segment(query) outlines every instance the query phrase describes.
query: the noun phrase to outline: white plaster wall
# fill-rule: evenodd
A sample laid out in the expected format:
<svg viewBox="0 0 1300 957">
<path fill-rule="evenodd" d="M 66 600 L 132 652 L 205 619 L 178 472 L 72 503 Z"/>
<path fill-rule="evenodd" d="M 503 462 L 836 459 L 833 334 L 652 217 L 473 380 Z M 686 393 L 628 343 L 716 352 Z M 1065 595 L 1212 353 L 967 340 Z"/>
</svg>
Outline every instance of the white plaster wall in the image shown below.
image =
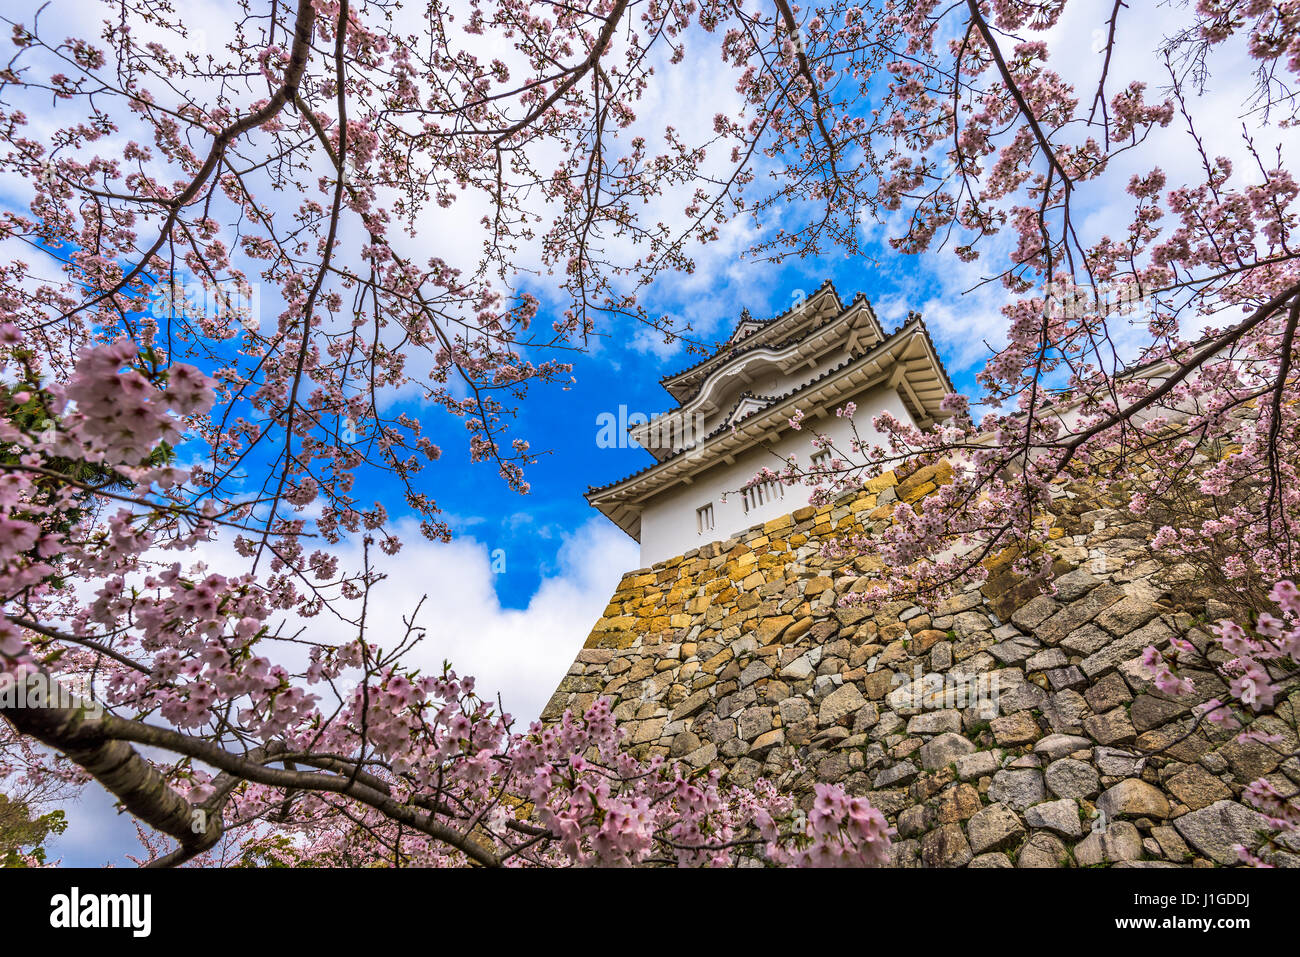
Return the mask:
<svg viewBox="0 0 1300 957">
<path fill-rule="evenodd" d="M 810 430 L 796 431 L 786 428 L 775 443 L 765 442 L 738 457 L 731 466 L 720 463 L 697 475 L 691 485 L 678 484 L 665 490 L 645 506 L 641 519 L 641 565 L 645 567 L 714 541 L 725 540 L 737 532 L 805 506 L 813 490 L 805 485 L 784 487 L 784 497 L 745 512 L 740 494 L 731 494 L 722 502 L 724 492 L 734 492 L 764 467 L 779 470 L 783 459 L 793 453 L 804 466 L 814 453 Z M 896 391 L 883 385 L 838 402 L 837 407 L 852 399 L 858 406 L 855 421 L 860 437 L 869 444 L 876 442 L 878 435 L 871 424 L 874 418 L 886 410 L 904 422 L 914 422 Z M 831 409 L 829 414 L 809 425 L 832 438 L 838 447 L 846 450 L 852 433 L 847 420 L 836 417 Z M 710 501 L 714 507 L 715 526 L 712 532 L 697 532 L 696 510 Z M 813 410 L 805 409 L 805 414 L 811 417 Z"/>
</svg>

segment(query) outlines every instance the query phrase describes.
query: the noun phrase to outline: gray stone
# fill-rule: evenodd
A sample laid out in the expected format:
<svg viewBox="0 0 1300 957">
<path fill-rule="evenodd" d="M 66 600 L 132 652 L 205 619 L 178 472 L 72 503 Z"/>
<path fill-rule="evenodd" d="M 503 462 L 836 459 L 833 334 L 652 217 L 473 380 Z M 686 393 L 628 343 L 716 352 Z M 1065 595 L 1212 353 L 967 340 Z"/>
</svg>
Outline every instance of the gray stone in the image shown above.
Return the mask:
<svg viewBox="0 0 1300 957">
<path fill-rule="evenodd" d="M 1130 707 L 1130 718 L 1136 730 L 1140 732 L 1158 727 L 1190 711 L 1190 706 L 1149 694 L 1143 694 L 1135 698 Z"/>
<path fill-rule="evenodd" d="M 812 716 L 812 708 L 808 700 L 802 697 L 792 697 L 784 700 L 780 703 L 779 708 L 783 725 L 789 726 L 801 723 Z"/>
<path fill-rule="evenodd" d="M 819 712 L 819 723 L 823 726 L 836 723 L 841 718 L 856 711 L 867 702 L 855 684 L 846 684 L 830 694 L 822 701 Z"/>
<path fill-rule="evenodd" d="M 1152 836 L 1156 841 L 1163 856 L 1172 861 L 1181 863 L 1192 856 L 1191 850 L 1172 826 L 1158 826 L 1151 829 Z"/>
<path fill-rule="evenodd" d="M 898 833 L 901 838 L 911 838 L 923 833 L 927 827 L 927 809 L 919 804 L 899 812 L 897 827 Z"/>
<path fill-rule="evenodd" d="M 1230 788 L 1199 765 L 1190 765 L 1183 771 L 1168 780 L 1165 785 L 1169 792 L 1180 802 L 1192 810 L 1198 810 L 1218 801 L 1232 798 L 1232 792 Z"/>
<path fill-rule="evenodd" d="M 1144 625 L 1157 615 L 1161 609 L 1148 599 L 1130 596 L 1108 608 L 1095 619 L 1095 624 L 1115 635 L 1125 635 Z"/>
<path fill-rule="evenodd" d="M 737 720 L 739 737 L 746 740 L 751 740 L 773 728 L 773 718 L 772 709 L 767 707 L 750 707 L 740 713 Z"/>
<path fill-rule="evenodd" d="M 961 756 L 969 754 L 975 750 L 975 745 L 963 736 L 950 732 L 939 735 L 925 744 L 920 750 L 920 756 L 923 767 L 929 770 L 936 770 L 956 761 Z"/>
<path fill-rule="evenodd" d="M 691 695 L 676 706 L 671 713 L 671 720 L 676 721 L 689 716 L 697 712 L 705 706 L 711 698 L 710 689 L 706 688 Z"/>
<path fill-rule="evenodd" d="M 669 756 L 674 758 L 683 756 L 698 749 L 701 745 L 699 737 L 691 731 L 682 731 L 673 738 L 670 748 Z"/>
<path fill-rule="evenodd" d="M 1029 658 L 1042 645 L 1034 639 L 1024 636 L 1018 636 L 990 646 L 988 651 L 1003 664 L 1014 664 Z"/>
<path fill-rule="evenodd" d="M 796 681 L 807 679 L 815 674 L 815 667 L 807 656 L 801 656 L 793 661 L 779 672 L 780 676 L 792 679 Z"/>
<path fill-rule="evenodd" d="M 972 849 L 960 824 L 954 822 L 932 830 L 921 839 L 921 859 L 928 867 L 963 867 L 973 858 Z"/>
<path fill-rule="evenodd" d="M 1246 784 L 1277 769 L 1286 754 L 1296 750 L 1297 743 L 1294 731 L 1276 716 L 1264 715 L 1252 722 L 1250 731 L 1277 735 L 1280 740 L 1271 744 L 1250 740 L 1244 741 L 1234 736 L 1217 750 L 1227 761 L 1237 783 Z"/>
<path fill-rule="evenodd" d="M 1025 680 L 1017 684 L 1012 684 L 1004 689 L 1000 688 L 996 701 L 997 706 L 1002 712 L 1007 714 L 1025 710 L 1044 708 L 1047 702 L 1047 693 L 1036 685 Z"/>
<path fill-rule="evenodd" d="M 812 743 L 816 748 L 825 749 L 838 746 L 851 736 L 849 730 L 840 726 L 833 726 L 819 732 L 813 736 Z"/>
<path fill-rule="evenodd" d="M 1054 583 L 1057 598 L 1064 602 L 1073 602 L 1101 583 L 1100 579 L 1091 574 L 1087 569 L 1079 568 L 1057 578 Z"/>
<path fill-rule="evenodd" d="M 978 751 L 956 759 L 956 769 L 958 777 L 962 780 L 968 780 L 991 774 L 998 770 L 1000 760 L 998 751 Z"/>
<path fill-rule="evenodd" d="M 1153 860 L 1135 860 L 1133 861 L 1121 861 L 1114 864 L 1114 868 L 1127 869 L 1175 868 L 1180 866 L 1169 861 Z M 1148 844 L 1144 841 L 1144 847 Z"/>
<path fill-rule="evenodd" d="M 1123 592 L 1113 585 L 1105 584 L 1093 589 L 1083 597 L 1066 605 L 1054 615 L 1033 628 L 1035 636 L 1047 644 L 1054 645 L 1058 643 L 1071 633 L 1091 621 L 1107 608 L 1124 597 Z"/>
<path fill-rule="evenodd" d="M 1152 677 L 1139 655 L 1122 662 L 1115 668 L 1130 688 L 1136 693 L 1140 693 L 1152 686 Z"/>
<path fill-rule="evenodd" d="M 1060 799 L 1041 803 L 1030 807 L 1025 812 L 1026 822 L 1033 828 L 1045 828 L 1068 837 L 1078 837 L 1083 834 L 1084 828 L 1079 816 L 1078 804 L 1072 799 Z"/>
<path fill-rule="evenodd" d="M 1057 797 L 1078 800 L 1091 798 L 1100 791 L 1100 780 L 1097 771 L 1091 764 L 1070 758 L 1062 758 L 1049 765 L 1044 774 L 1046 785 Z"/>
<path fill-rule="evenodd" d="M 975 611 L 966 611 L 956 614 L 952 627 L 960 638 L 965 638 L 980 632 L 990 630 L 991 624 L 987 616 Z"/>
<path fill-rule="evenodd" d="M 1069 653 L 1087 656 L 1095 653 L 1115 639 L 1110 634 L 1103 631 L 1094 624 L 1089 623 L 1071 633 L 1061 640 L 1060 647 Z"/>
<path fill-rule="evenodd" d="M 693 768 L 701 768 L 706 766 L 717 760 L 718 752 L 717 745 L 710 741 L 698 749 L 685 756 L 684 760 Z"/>
<path fill-rule="evenodd" d="M 1031 629 L 1054 614 L 1061 608 L 1061 604 L 1051 597 L 1044 595 L 1039 595 L 1029 601 L 1014 612 L 1011 617 L 1011 623 L 1022 629 Z"/>
<path fill-rule="evenodd" d="M 947 732 L 959 732 L 962 727 L 961 715 L 956 709 L 945 709 L 937 711 L 926 712 L 912 717 L 908 722 L 906 731 L 910 734 L 937 734 Z"/>
<path fill-rule="evenodd" d="M 990 800 L 1004 803 L 1020 810 L 1047 799 L 1041 771 L 1033 769 L 1009 769 L 1000 771 L 994 775 L 988 794 Z"/>
<path fill-rule="evenodd" d="M 993 630 L 992 635 L 995 641 L 1004 641 L 1021 635 L 1020 630 L 1011 624 L 1003 624 Z"/>
<path fill-rule="evenodd" d="M 1080 736 L 1061 734 L 1051 734 L 1036 742 L 1033 749 L 1035 753 L 1043 755 L 1049 760 L 1056 760 L 1067 756 L 1078 751 L 1089 749 L 1093 746 L 1089 739 Z"/>
<path fill-rule="evenodd" d="M 1076 666 L 1070 665 L 1066 667 L 1054 669 L 1046 672 L 1046 676 L 1052 689 L 1056 691 L 1077 689 L 1086 685 L 1087 681 L 1081 670 Z"/>
<path fill-rule="evenodd" d="M 838 781 L 846 776 L 851 769 L 849 752 L 838 751 L 821 758 L 816 765 L 815 772 L 818 780 L 830 782 Z"/>
<path fill-rule="evenodd" d="M 1267 829 L 1266 819 L 1258 812 L 1234 801 L 1222 800 L 1201 809 L 1186 814 L 1174 820 L 1174 826 L 1182 837 L 1196 850 L 1220 864 L 1228 865 L 1239 861 L 1234 846 L 1239 844 L 1252 848 L 1256 846 L 1259 832 Z"/>
<path fill-rule="evenodd" d="M 1065 653 L 1059 648 L 1050 648 L 1039 652 L 1031 656 L 1025 663 L 1026 672 L 1045 671 L 1068 666 L 1068 659 Z"/>
<path fill-rule="evenodd" d="M 764 661 L 753 661 L 744 669 L 739 677 L 739 682 L 742 687 L 746 687 L 763 678 L 770 677 L 773 673 L 771 668 Z"/>
<path fill-rule="evenodd" d="M 1138 775 L 1145 765 L 1145 756 L 1110 747 L 1099 747 L 1094 750 L 1093 760 L 1101 774 L 1111 777 L 1129 777 Z"/>
<path fill-rule="evenodd" d="M 1122 705 L 1132 700 L 1132 695 L 1122 677 L 1116 672 L 1112 672 L 1093 684 L 1084 692 L 1084 696 L 1093 711 L 1100 714 Z"/>
<path fill-rule="evenodd" d="M 916 776 L 918 772 L 914 764 L 909 761 L 902 761 L 878 773 L 873 782 L 873 788 L 880 789 L 910 783 Z"/>
<path fill-rule="evenodd" d="M 968 868 L 1012 868 L 1013 866 L 1006 854 L 1001 852 L 988 852 L 974 857 L 968 865 Z"/>
<path fill-rule="evenodd" d="M 1141 836 L 1134 825 L 1126 821 L 1112 821 L 1104 827 L 1094 830 L 1074 847 L 1074 859 L 1079 866 L 1092 866 L 1104 863 L 1140 860 L 1143 852 Z"/>
<path fill-rule="evenodd" d="M 1084 659 L 1081 668 L 1090 679 L 1095 679 L 1117 668 L 1127 660 L 1141 654 L 1149 644 L 1159 648 L 1166 644 L 1173 633 L 1171 629 L 1161 621 L 1157 620 L 1136 631 L 1123 635 L 1099 651 Z"/>
<path fill-rule="evenodd" d="M 986 807 L 971 817 L 967 825 L 971 850 L 978 854 L 993 850 L 1003 849 L 1014 846 L 1025 833 L 1025 829 L 1018 815 L 1009 807 L 1004 804 L 996 803 Z"/>
<path fill-rule="evenodd" d="M 1128 778 L 1107 789 L 1098 800 L 1098 807 L 1110 818 L 1133 817 L 1168 818 L 1170 811 L 1169 801 L 1162 792 L 1150 784 L 1138 778 Z"/>
<path fill-rule="evenodd" d="M 857 733 L 869 730 L 876 726 L 881 719 L 879 708 L 875 702 L 869 702 L 855 713 L 853 725 L 853 731 Z"/>
<path fill-rule="evenodd" d="M 1136 738 L 1136 732 L 1125 709 L 1120 706 L 1102 715 L 1094 715 L 1084 719 L 1083 726 L 1086 733 L 1101 745 L 1105 746 L 1130 743 Z"/>
<path fill-rule="evenodd" d="M 1025 710 L 1014 714 L 1006 715 L 992 720 L 990 727 L 998 744 L 1005 747 L 1012 747 L 1029 743 L 1038 739 L 1041 733 L 1032 715 Z"/>
<path fill-rule="evenodd" d="M 1072 690 L 1065 690 L 1052 695 L 1043 710 L 1053 731 L 1068 734 L 1077 734 L 1083 731 L 1083 719 L 1089 714 L 1089 708 L 1083 696 Z"/>
<path fill-rule="evenodd" d="M 1021 868 L 1059 868 L 1069 866 L 1070 860 L 1066 847 L 1056 835 L 1046 831 L 1032 833 L 1020 850 L 1016 865 Z"/>
</svg>

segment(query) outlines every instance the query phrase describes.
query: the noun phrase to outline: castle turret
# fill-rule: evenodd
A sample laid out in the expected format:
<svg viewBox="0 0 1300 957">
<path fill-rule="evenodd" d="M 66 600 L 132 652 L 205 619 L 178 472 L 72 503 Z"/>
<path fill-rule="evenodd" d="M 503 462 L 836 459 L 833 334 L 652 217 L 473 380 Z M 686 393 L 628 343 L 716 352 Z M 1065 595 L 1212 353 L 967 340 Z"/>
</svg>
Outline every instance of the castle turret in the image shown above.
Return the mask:
<svg viewBox="0 0 1300 957">
<path fill-rule="evenodd" d="M 867 445 L 879 438 L 870 424 L 883 411 L 924 428 L 941 416 L 940 403 L 954 389 L 918 314 L 913 313 L 891 334 L 886 335 L 869 301 L 860 293 L 845 305 L 830 282 L 778 317 L 760 321 L 745 311 L 726 342 L 710 356 L 660 381 L 677 406 L 628 432 L 656 461 L 633 475 L 588 492 L 587 500 L 640 543 L 643 566 L 727 537 L 808 504 L 812 488 L 771 482 L 736 492 L 765 467 L 778 472 L 791 455 L 804 467 L 814 463 L 808 434 L 790 427 L 790 418 L 799 410 L 808 424 L 844 449 L 851 438 L 851 424 L 833 413 L 850 401 L 857 405 L 856 429 Z"/>
</svg>

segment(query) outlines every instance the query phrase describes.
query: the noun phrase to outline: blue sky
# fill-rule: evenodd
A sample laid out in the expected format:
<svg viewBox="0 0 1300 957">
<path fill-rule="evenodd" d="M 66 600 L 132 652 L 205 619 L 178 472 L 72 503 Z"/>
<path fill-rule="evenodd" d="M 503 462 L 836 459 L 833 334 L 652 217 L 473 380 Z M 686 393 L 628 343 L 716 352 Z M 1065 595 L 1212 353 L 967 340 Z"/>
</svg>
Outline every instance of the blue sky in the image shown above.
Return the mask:
<svg viewBox="0 0 1300 957">
<path fill-rule="evenodd" d="M 587 486 L 615 480 L 653 461 L 642 449 L 598 447 L 598 417 L 620 407 L 649 414 L 671 408 L 673 399 L 658 385 L 658 379 L 698 360 L 681 345 L 651 349 L 637 337 L 637 328 L 615 328 L 589 353 L 575 357 L 572 387 L 542 386 L 532 390 L 513 428 L 546 454 L 528 470 L 529 495 L 511 492 L 488 464 L 470 465 L 461 423 L 436 412 L 426 413 L 426 425 L 445 453 L 423 476 L 458 534 L 451 546 L 422 543 L 410 536 L 384 587 L 394 609 L 412 606 L 421 593 L 430 596 L 426 656 L 430 663 L 449 657 L 464 670 L 479 675 L 482 689 L 500 688 L 507 710 L 531 720 L 563 675 L 622 574 L 638 566 L 635 543 L 583 500 Z M 703 313 L 691 314 L 674 291 L 647 297 L 647 308 L 674 311 L 694 321 L 699 335 L 708 342 L 725 336 L 746 306 L 758 318 L 780 313 L 799 290 L 808 295 L 828 277 L 846 301 L 860 289 L 872 300 L 887 331 L 903 320 L 908 308 L 922 308 L 930 280 L 921 261 L 894 256 L 887 271 L 870 262 L 837 257 L 785 264 L 732 265 L 717 284 L 735 298 L 730 308 L 711 300 Z M 69 832 L 50 843 L 52 856 L 74 866 L 129 865 L 124 855 L 138 851 L 133 823 L 115 812 L 105 792 L 92 784 L 68 810 Z M 957 388 L 973 395 L 973 365 L 967 343 L 951 335 L 946 321 L 932 331 Z M 360 490 L 362 501 L 384 500 L 400 524 L 398 490 L 373 481 Z M 480 621 L 484 634 L 464 641 L 460 635 Z M 468 609 L 440 613 L 466 594 Z M 504 572 L 491 571 L 497 549 L 504 553 Z"/>
<path fill-rule="evenodd" d="M 538 386 L 523 405 L 511 431 L 546 453 L 528 472 L 530 495 L 511 493 L 489 465 L 471 466 L 462 423 L 432 409 L 422 411 L 427 430 L 445 454 L 421 476 L 458 535 L 451 545 L 433 545 L 405 533 L 406 548 L 387 564 L 379 634 L 424 595 L 430 597 L 422 622 L 430 629 L 419 655 L 430 667 L 448 657 L 463 670 L 480 676 L 480 689 L 500 688 L 506 709 L 527 720 L 539 711 L 603 609 L 621 574 L 638 565 L 636 545 L 584 502 L 585 488 L 617 479 L 650 463 L 648 454 L 633 448 L 599 448 L 598 415 L 627 410 L 649 414 L 671 408 L 672 400 L 657 379 L 696 361 L 680 346 L 665 346 L 634 325 L 607 325 L 589 353 L 575 356 L 572 388 Z M 901 231 L 895 223 L 864 226 L 864 241 L 876 260 L 831 254 L 778 266 L 744 259 L 744 232 L 700 250 L 694 276 L 665 276 L 641 298 L 650 313 L 668 312 L 693 322 L 696 336 L 710 343 L 725 336 L 746 307 L 758 318 L 777 314 L 829 277 L 846 300 L 859 290 L 869 297 L 887 331 L 900 323 L 910 308 L 921 312 L 957 389 L 975 397 L 974 374 L 1002 335 L 1002 288 L 993 284 L 967 294 L 991 270 L 983 262 L 964 266 L 945 254 L 906 258 L 890 251 L 884 239 Z M 122 855 L 137 848 L 130 821 L 115 815 L 103 790 L 91 785 L 81 803 L 69 808 L 69 832 L 52 845 L 65 864 L 128 863 Z M 645 104 L 646 121 L 708 125 L 719 104 L 700 89 L 721 96 L 727 82 L 705 58 L 690 71 L 667 72 Z M 1051 39 L 1056 64 L 1069 77 L 1089 78 L 1100 65 L 1084 38 L 1111 7 L 1075 5 Z M 1151 21 L 1127 34 L 1113 66 L 1116 75 L 1161 81 L 1149 56 L 1152 39 L 1169 30 L 1169 10 L 1132 12 Z M 1123 196 L 1101 192 L 1084 197 L 1080 228 L 1091 241 L 1103 234 L 1123 235 L 1127 215 Z M 1173 181 L 1197 174 L 1184 132 L 1174 129 L 1148 144 Z M 1213 104 L 1225 129 L 1235 129 L 1248 73 L 1225 70 Z M 421 249 L 447 243 L 464 244 L 462 227 L 477 220 L 473 209 L 439 219 L 436 212 L 419 240 Z M 373 481 L 360 490 L 362 500 L 381 499 L 400 526 L 402 498 L 395 489 Z M 545 326 L 566 305 L 536 279 Z M 216 24 L 230 22 L 224 3 L 193 3 Z M 85 4 L 64 0 L 56 8 L 70 21 Z M 8 185 L 0 181 L 0 203 L 23 206 Z M 216 547 L 209 558 L 218 568 L 230 555 Z M 1230 153 L 1240 147 L 1227 137 L 1214 148 Z M 495 550 L 504 555 L 505 571 L 492 571 Z"/>
<path fill-rule="evenodd" d="M 575 384 L 567 391 L 554 386 L 537 386 L 523 405 L 515 429 L 537 449 L 551 452 L 527 470 L 531 493 L 523 496 L 508 490 L 487 467 L 459 467 L 458 460 L 468 456 L 454 434 L 449 437 L 441 464 L 426 473 L 442 508 L 453 516 L 456 529 L 506 554 L 506 572 L 498 577 L 497 592 L 504 606 L 524 608 L 544 576 L 555 571 L 555 554 L 563 534 L 598 514 L 582 499 L 588 485 L 599 485 L 623 477 L 653 461 L 647 453 L 639 449 L 597 447 L 598 417 L 606 413 L 618 416 L 620 403 L 630 412 L 657 413 L 675 404 L 657 380 L 698 360 L 681 345 L 661 350 L 638 347 L 627 327 L 615 329 L 595 354 L 579 355 L 574 364 Z M 784 265 L 754 264 L 745 268 L 755 279 L 738 290 L 733 311 L 700 317 L 706 329 L 700 333 L 710 342 L 727 335 L 744 307 L 758 317 L 772 316 L 788 306 L 796 289 L 810 294 L 822 281 L 811 276 L 830 278 L 845 301 L 860 289 L 874 302 L 890 303 L 878 311 L 887 330 L 905 319 L 906 307 L 898 308 L 899 291 L 914 262 L 897 256 L 890 277 L 867 260 L 838 258 Z M 973 367 L 954 348 L 939 348 L 959 390 L 974 393 Z M 653 293 L 647 300 L 648 308 L 656 308 Z"/>
</svg>

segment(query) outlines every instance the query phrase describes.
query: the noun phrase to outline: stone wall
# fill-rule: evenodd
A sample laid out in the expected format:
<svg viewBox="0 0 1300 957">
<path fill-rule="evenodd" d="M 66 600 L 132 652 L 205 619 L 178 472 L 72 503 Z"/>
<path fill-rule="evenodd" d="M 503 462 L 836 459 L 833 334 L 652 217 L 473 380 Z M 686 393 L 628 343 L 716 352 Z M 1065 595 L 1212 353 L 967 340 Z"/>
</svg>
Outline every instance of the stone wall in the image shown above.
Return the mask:
<svg viewBox="0 0 1300 957">
<path fill-rule="evenodd" d="M 1119 511 L 1096 507 L 1078 485 L 1059 489 L 1057 521 L 1044 544 L 1056 560 L 1056 593 L 1049 597 L 1013 577 L 1008 555 L 994 561 L 989 581 L 930 610 L 903 602 L 872 609 L 838 604 L 839 595 L 865 586 L 864 574 L 880 564 L 872 555 L 838 562 L 819 557 L 822 541 L 840 533 L 880 532 L 898 500 L 921 503 L 950 473 L 942 463 L 898 480 L 891 474 L 873 483 L 863 495 L 827 508 L 806 507 L 718 543 L 626 575 L 542 716 L 548 720 L 607 695 L 638 754 L 660 753 L 696 766 L 721 765 L 728 780 L 745 785 L 762 775 L 808 798 L 814 780 L 841 782 L 851 794 L 868 796 L 897 829 L 894 861 L 898 866 L 1204 866 L 1235 864 L 1234 843 L 1251 842 L 1263 818 L 1240 800 L 1244 785 L 1264 774 L 1287 792 L 1300 780 L 1300 763 L 1216 729 L 1196 726 L 1191 706 L 1225 690 L 1211 671 L 1195 674 L 1196 695 L 1171 699 L 1152 688 L 1138 657 L 1146 646 L 1164 647 L 1175 634 L 1206 648 L 1205 617 L 1227 609 L 1172 605 L 1169 582 L 1190 572 L 1152 560 L 1141 530 Z M 1294 751 L 1298 694 L 1256 724 L 1283 735 L 1286 749 Z M 1300 864 L 1298 847 L 1279 856 L 1283 865 Z"/>
</svg>

